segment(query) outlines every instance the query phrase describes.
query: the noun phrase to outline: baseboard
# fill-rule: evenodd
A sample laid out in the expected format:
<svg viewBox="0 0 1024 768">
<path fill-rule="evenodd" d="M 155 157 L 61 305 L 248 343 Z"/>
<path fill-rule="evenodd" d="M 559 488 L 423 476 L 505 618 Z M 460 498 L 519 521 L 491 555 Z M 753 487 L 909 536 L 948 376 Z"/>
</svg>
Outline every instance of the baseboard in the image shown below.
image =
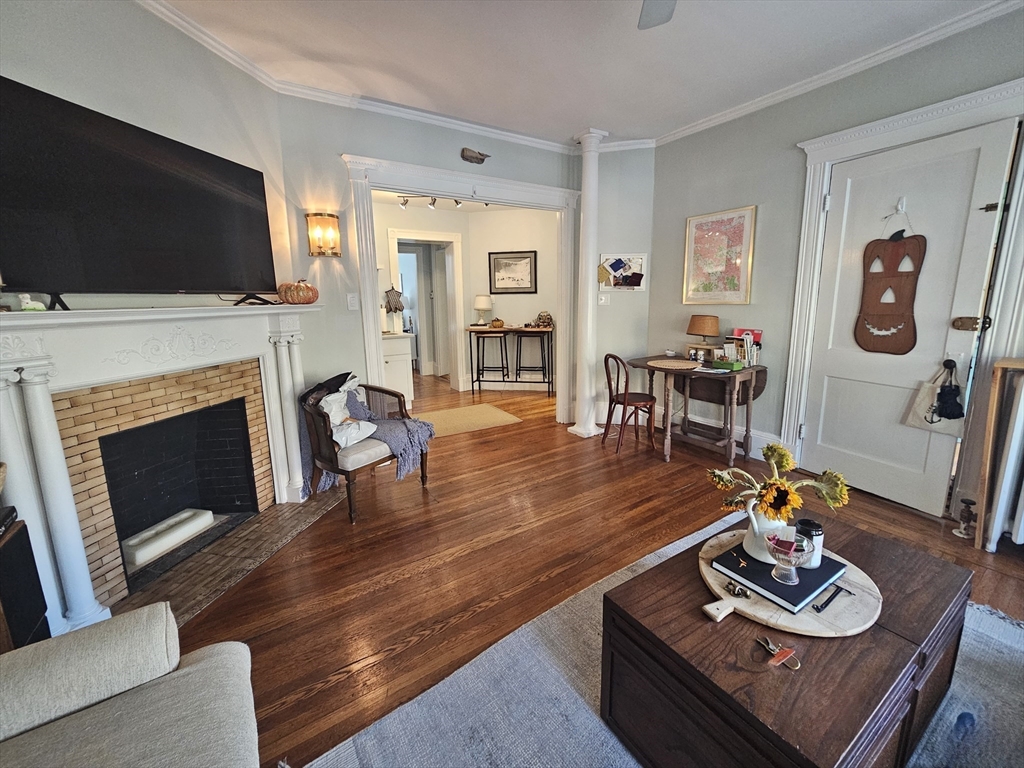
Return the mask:
<svg viewBox="0 0 1024 768">
<path fill-rule="evenodd" d="M 491 391 L 521 390 L 540 391 L 547 391 L 548 385 L 543 382 L 519 381 L 485 381 L 477 383 L 478 388 Z"/>
</svg>

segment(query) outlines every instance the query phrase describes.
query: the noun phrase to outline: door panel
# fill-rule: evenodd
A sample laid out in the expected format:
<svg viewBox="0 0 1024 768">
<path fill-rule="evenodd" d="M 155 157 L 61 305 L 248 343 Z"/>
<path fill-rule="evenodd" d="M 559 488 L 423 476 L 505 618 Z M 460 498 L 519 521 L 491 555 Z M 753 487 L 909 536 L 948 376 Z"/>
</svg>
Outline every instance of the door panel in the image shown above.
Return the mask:
<svg viewBox="0 0 1024 768">
<path fill-rule="evenodd" d="M 949 322 L 956 315 L 979 315 L 983 306 L 999 214 L 978 209 L 1001 198 L 1009 167 L 1016 126 L 1012 119 L 841 163 L 833 166 L 816 315 L 806 415 L 806 436 L 801 453 L 801 467 L 816 472 L 830 467 L 845 474 L 850 485 L 939 516 L 943 511 L 956 443 L 955 438 L 906 426 L 901 422 L 922 381 L 934 377 L 946 357 L 956 360 L 961 384 L 966 382 L 976 334 L 952 330 Z M 854 339 L 864 282 L 863 255 L 869 241 L 886 238 L 898 229 L 927 237 L 927 247 L 920 271 L 913 314 L 918 339 L 912 351 L 903 355 L 867 352 Z M 906 200 L 906 213 L 889 217 L 900 198 Z"/>
</svg>

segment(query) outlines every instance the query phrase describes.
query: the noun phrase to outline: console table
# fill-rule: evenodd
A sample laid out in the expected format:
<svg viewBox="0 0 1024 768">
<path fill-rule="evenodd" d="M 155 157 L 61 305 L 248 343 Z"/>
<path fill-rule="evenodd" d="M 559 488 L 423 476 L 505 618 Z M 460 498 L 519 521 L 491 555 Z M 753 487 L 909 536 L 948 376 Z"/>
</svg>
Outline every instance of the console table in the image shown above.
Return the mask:
<svg viewBox="0 0 1024 768">
<path fill-rule="evenodd" d="M 700 609 L 713 597 L 698 573 L 699 544 L 604 594 L 601 716 L 643 766 L 746 768 L 768 766 L 840 768 L 897 768 L 905 763 L 948 688 L 957 655 L 971 583 L 971 571 L 895 541 L 870 534 L 829 518 L 822 519 L 829 547 L 860 567 L 874 580 L 884 598 L 878 622 L 861 634 L 840 638 L 807 637 L 770 629 L 734 613 L 716 625 Z M 802 664 L 798 671 L 767 665 L 769 655 L 755 639 L 764 636 L 795 650 Z M 827 610 L 840 609 L 841 597 Z"/>
<path fill-rule="evenodd" d="M 664 420 L 664 459 L 670 462 L 672 438 L 688 443 L 720 451 L 726 456 L 729 468 L 734 465 L 737 442 L 743 448 L 745 458 L 749 458 L 751 447 L 752 402 L 764 391 L 767 378 L 767 367 L 753 366 L 736 371 L 711 370 L 700 368 L 676 370 L 659 366 L 659 361 L 673 361 L 679 359 L 660 355 L 628 360 L 630 366 L 647 369 L 649 376 L 649 394 L 653 394 L 655 372 L 665 373 Z M 722 427 L 712 427 L 692 421 L 689 416 L 690 399 L 721 403 L 725 409 Z M 671 430 L 671 416 L 673 412 L 673 389 L 683 393 L 683 417 L 678 431 Z M 745 405 L 746 424 L 742 441 L 735 440 L 736 414 L 738 405 Z"/>
</svg>

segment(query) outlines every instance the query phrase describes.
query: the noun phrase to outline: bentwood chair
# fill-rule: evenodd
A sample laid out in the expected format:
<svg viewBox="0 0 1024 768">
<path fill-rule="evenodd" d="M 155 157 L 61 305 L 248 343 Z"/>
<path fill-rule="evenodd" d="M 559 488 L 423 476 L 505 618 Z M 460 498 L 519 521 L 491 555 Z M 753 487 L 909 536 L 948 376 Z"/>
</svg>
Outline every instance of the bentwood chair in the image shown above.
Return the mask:
<svg viewBox="0 0 1024 768">
<path fill-rule="evenodd" d="M 624 434 L 628 426 L 629 418 L 633 418 L 635 438 L 639 442 L 639 412 L 647 414 L 647 432 L 652 448 L 656 448 L 654 440 L 654 431 L 656 398 L 652 395 L 642 392 L 630 392 L 628 366 L 623 359 L 613 354 L 606 354 L 604 362 L 609 392 L 609 406 L 602 441 L 603 446 L 610 431 L 616 406 L 622 406 L 622 411 L 616 453 L 620 450 Z"/>
</svg>

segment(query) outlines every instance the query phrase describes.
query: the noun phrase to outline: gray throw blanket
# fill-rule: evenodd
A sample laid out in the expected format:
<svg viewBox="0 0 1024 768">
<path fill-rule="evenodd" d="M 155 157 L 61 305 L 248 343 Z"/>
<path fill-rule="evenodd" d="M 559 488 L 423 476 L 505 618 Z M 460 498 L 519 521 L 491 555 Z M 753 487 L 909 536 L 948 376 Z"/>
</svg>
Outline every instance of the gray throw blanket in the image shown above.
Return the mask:
<svg viewBox="0 0 1024 768">
<path fill-rule="evenodd" d="M 396 479 L 401 480 L 421 466 L 421 452 L 428 451 L 428 441 L 434 437 L 434 426 L 430 423 L 415 419 L 381 419 L 359 400 L 355 392 L 351 391 L 348 395 L 347 405 L 351 417 L 360 420 L 370 421 L 378 427 L 371 437 L 385 443 L 397 458 Z"/>
</svg>

